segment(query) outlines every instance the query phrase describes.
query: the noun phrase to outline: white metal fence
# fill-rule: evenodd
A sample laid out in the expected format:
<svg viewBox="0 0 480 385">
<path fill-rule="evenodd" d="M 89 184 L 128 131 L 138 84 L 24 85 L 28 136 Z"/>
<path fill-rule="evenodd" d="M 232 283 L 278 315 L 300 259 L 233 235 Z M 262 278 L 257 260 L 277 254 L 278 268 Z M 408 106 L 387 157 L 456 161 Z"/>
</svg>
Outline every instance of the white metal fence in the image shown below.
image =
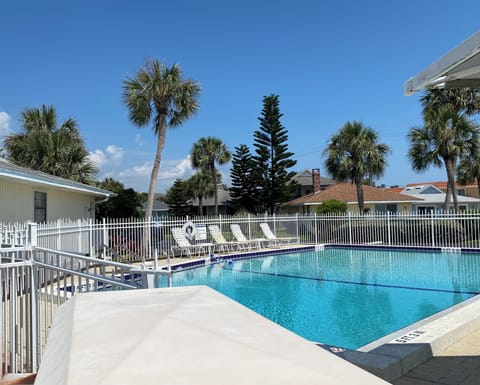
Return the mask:
<svg viewBox="0 0 480 385">
<path fill-rule="evenodd" d="M 474 213 L 455 214 L 433 213 L 427 215 L 378 213 L 366 215 L 353 215 L 235 216 L 168 218 L 145 220 L 134 219 L 93 221 L 61 221 L 39 225 L 32 224 L 0 225 L 0 295 L 2 299 L 1 310 L 0 348 L 2 356 L 2 373 L 35 372 L 38 366 L 49 327 L 57 307 L 78 292 L 104 290 L 119 290 L 150 286 L 162 272 L 155 270 L 145 270 L 123 262 L 142 261 L 151 258 L 155 255 L 164 256 L 171 252 L 174 241 L 171 228 L 182 227 L 189 221 L 199 228 L 217 224 L 227 240 L 234 239 L 229 225 L 238 223 L 247 238 L 263 238 L 259 224 L 266 222 L 278 237 L 295 237 L 303 244 L 379 244 L 393 246 L 420 246 L 480 249 L 480 214 Z M 196 238 L 198 242 L 214 242 L 207 230 L 204 239 Z"/>
<path fill-rule="evenodd" d="M 413 213 L 373 213 L 368 215 L 347 214 L 343 215 L 246 216 L 192 217 L 173 218 L 169 217 L 148 220 L 138 219 L 124 219 L 104 220 L 100 222 L 86 221 L 59 221 L 38 226 L 38 244 L 43 247 L 109 259 L 120 262 L 130 262 L 152 259 L 156 252 L 161 257 L 170 253 L 175 243 L 171 231 L 171 227 L 181 227 L 187 222 L 208 227 L 213 224 L 218 225 L 227 240 L 234 240 L 229 224 L 238 223 L 248 238 L 264 237 L 260 229 L 260 223 L 267 222 L 277 236 L 299 237 L 299 243 L 308 244 L 335 243 L 354 245 L 372 243 L 395 246 L 455 247 L 472 248 L 480 248 L 480 214 L 474 213 L 455 214 L 443 213 L 431 213 L 425 216 Z M 205 239 L 197 239 L 198 242 L 214 242 L 208 230 Z"/>
</svg>

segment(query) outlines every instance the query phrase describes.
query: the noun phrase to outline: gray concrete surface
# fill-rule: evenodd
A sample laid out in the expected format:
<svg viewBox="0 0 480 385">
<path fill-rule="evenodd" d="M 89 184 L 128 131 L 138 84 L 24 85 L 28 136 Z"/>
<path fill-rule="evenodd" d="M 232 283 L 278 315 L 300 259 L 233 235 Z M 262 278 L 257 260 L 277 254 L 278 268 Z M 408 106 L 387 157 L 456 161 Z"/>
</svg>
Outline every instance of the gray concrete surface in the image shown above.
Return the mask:
<svg viewBox="0 0 480 385">
<path fill-rule="evenodd" d="M 48 340 L 43 360 L 35 381 L 35 385 L 83 385 L 87 384 L 120 385 L 125 384 L 228 385 L 336 384 L 381 385 L 387 382 L 317 346 L 255 313 L 208 287 L 192 287 L 79 294 L 58 309 Z"/>
</svg>

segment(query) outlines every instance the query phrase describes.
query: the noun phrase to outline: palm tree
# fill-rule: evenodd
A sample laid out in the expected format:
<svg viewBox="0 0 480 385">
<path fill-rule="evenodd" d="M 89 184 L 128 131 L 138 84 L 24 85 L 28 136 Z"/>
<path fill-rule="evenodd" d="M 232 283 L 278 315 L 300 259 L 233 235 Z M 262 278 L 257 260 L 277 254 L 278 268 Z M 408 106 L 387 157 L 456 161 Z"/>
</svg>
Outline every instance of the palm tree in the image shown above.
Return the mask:
<svg viewBox="0 0 480 385">
<path fill-rule="evenodd" d="M 21 132 L 9 135 L 4 142 L 7 158 L 14 163 L 26 167 L 64 178 L 84 183 L 92 183 L 92 178 L 96 171 L 94 164 L 88 158 L 88 153 L 78 130 L 78 125 L 74 119 L 68 118 L 59 127 L 55 107 L 43 105 L 39 108 L 28 108 L 21 112 Z"/>
<path fill-rule="evenodd" d="M 368 176 L 370 178 L 382 176 L 385 170 L 386 164 L 386 154 L 390 152 L 389 148 L 386 144 L 378 143 L 378 134 L 370 128 L 357 121 L 347 122 L 337 134 L 333 135 L 324 153 L 327 157 L 325 164 L 327 171 L 335 180 L 344 182 L 349 181 L 356 185 L 358 205 L 360 213 L 364 212 L 363 179 Z"/>
<path fill-rule="evenodd" d="M 200 91 L 200 86 L 197 82 L 184 78 L 180 67 L 175 64 L 169 67 L 157 60 L 148 61 L 139 70 L 134 77 L 128 77 L 123 83 L 123 101 L 128 109 L 130 122 L 139 127 L 147 126 L 152 121 L 154 133 L 157 137 L 157 149 L 153 164 L 150 181 L 145 215 L 145 219 L 151 216 L 162 152 L 165 142 L 167 127 L 173 128 L 181 125 L 195 114 L 198 109 L 198 99 Z"/>
<path fill-rule="evenodd" d="M 210 172 L 211 177 L 215 184 L 214 193 L 215 211 L 215 215 L 218 216 L 218 191 L 217 184 L 219 181 L 215 164 L 222 165 L 230 161 L 231 157 L 231 154 L 224 143 L 218 138 L 209 136 L 200 138 L 198 142 L 193 145 L 191 152 L 191 160 L 193 168 L 202 170 L 206 170 Z"/>
<path fill-rule="evenodd" d="M 465 185 L 475 180 L 477 184 L 478 193 L 480 197 L 480 154 L 478 151 L 471 157 L 462 159 L 459 164 L 457 170 L 457 179 L 461 184 Z"/>
<path fill-rule="evenodd" d="M 199 212 L 198 213 L 200 216 L 203 215 L 203 198 L 211 196 L 215 190 L 215 184 L 212 179 L 210 173 L 205 171 L 201 171 L 196 173 L 187 180 L 188 184 L 188 189 L 193 198 L 198 198 L 199 208 Z"/>
<path fill-rule="evenodd" d="M 443 106 L 448 106 L 448 108 L 459 113 L 464 113 L 469 116 L 480 112 L 480 90 L 472 88 L 451 88 L 447 89 L 427 89 L 420 99 L 424 112 L 429 109 L 437 109 Z"/>
<path fill-rule="evenodd" d="M 459 160 L 474 154 L 478 151 L 478 145 L 479 135 L 477 126 L 464 115 L 445 105 L 437 108 L 426 109 L 423 114 L 424 123 L 423 127 L 414 127 L 409 131 L 408 137 L 410 141 L 410 147 L 408 153 L 413 169 L 417 171 L 423 171 L 427 169 L 432 165 L 438 167 L 444 165 L 447 175 L 447 191 L 445 201 L 444 210 L 449 211 L 451 198 L 453 196 L 454 209 L 458 211 L 458 206 L 457 195 L 455 187 L 455 175 L 457 164 Z"/>
</svg>

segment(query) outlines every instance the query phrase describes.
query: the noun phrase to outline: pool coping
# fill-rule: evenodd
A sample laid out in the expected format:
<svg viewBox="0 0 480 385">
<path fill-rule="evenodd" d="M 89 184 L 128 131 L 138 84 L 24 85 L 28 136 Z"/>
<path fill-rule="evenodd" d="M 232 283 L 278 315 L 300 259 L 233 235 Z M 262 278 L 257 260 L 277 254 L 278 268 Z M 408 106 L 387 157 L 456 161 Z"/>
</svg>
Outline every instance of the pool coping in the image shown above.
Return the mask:
<svg viewBox="0 0 480 385">
<path fill-rule="evenodd" d="M 313 342 L 320 346 L 356 365 L 388 381 L 394 381 L 411 370 L 470 333 L 480 329 L 480 294 L 468 299 L 396 331 L 354 350 Z M 233 260 L 261 257 L 268 255 L 310 250 L 334 248 L 358 248 L 374 250 L 392 250 L 455 253 L 480 253 L 480 249 L 448 247 L 400 246 L 392 246 L 373 244 L 328 244 L 300 245 L 296 247 L 252 251 L 218 257 L 214 256 L 168 266 L 163 268 L 173 272 Z"/>
</svg>

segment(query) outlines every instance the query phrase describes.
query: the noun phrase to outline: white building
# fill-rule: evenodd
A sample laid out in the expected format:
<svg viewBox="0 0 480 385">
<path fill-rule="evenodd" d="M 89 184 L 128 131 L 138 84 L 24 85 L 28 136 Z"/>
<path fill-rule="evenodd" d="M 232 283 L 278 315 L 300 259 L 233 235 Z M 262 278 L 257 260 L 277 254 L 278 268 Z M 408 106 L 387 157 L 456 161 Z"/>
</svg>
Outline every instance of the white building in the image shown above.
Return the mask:
<svg viewBox="0 0 480 385">
<path fill-rule="evenodd" d="M 34 170 L 18 166 L 0 158 L 0 222 L 7 223 L 33 221 L 38 223 L 60 219 L 74 219 L 94 218 L 95 212 L 95 205 L 115 195 L 114 193 L 91 186 L 57 177 Z"/>
</svg>

